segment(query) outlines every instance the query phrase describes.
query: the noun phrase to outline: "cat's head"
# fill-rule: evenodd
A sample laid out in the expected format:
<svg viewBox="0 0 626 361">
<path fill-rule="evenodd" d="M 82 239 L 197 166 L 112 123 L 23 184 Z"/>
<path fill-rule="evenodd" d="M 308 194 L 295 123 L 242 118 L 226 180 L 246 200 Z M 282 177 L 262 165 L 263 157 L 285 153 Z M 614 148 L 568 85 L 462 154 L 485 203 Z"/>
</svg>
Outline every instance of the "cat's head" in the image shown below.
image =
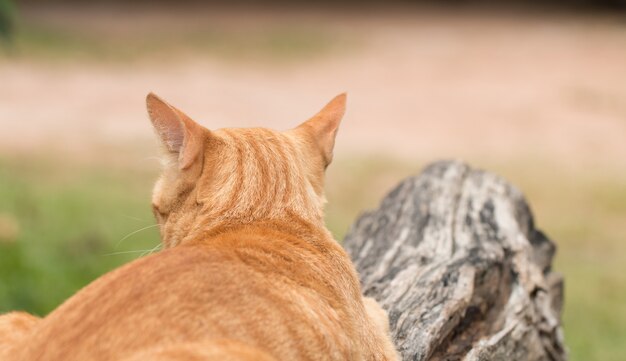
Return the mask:
<svg viewBox="0 0 626 361">
<path fill-rule="evenodd" d="M 152 200 L 154 213 L 160 226 L 161 236 L 166 247 L 176 246 L 184 240 L 212 227 L 227 223 L 243 224 L 295 215 L 318 226 L 323 226 L 323 205 L 325 201 L 323 189 L 325 168 L 331 163 L 336 133 L 345 109 L 346 95 L 342 94 L 334 98 L 319 112 L 310 119 L 293 129 L 282 132 L 263 128 L 233 128 L 209 130 L 198 124 L 182 112 L 151 93 L 147 97 L 148 113 L 165 151 L 163 173 L 154 188 Z"/>
</svg>

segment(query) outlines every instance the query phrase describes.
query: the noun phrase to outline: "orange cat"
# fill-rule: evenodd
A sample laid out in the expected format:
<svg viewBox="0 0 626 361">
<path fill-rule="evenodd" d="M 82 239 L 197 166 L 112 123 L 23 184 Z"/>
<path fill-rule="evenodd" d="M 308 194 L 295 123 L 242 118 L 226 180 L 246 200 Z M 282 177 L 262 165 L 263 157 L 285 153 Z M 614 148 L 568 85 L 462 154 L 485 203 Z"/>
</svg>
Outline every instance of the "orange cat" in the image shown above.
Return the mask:
<svg viewBox="0 0 626 361">
<path fill-rule="evenodd" d="M 325 227 L 323 221 L 323 193 L 324 173 L 331 160 L 336 132 L 345 110 L 345 95 L 339 95 L 314 117 L 292 130 L 279 132 L 263 128 L 207 130 L 153 94 L 148 94 L 147 105 L 151 120 L 167 152 L 164 172 L 154 188 L 153 209 L 159 224 L 165 251 L 134 261 L 97 279 L 41 320 L 20 312 L 0 316 L 0 359 L 9 361 L 64 360 L 397 360 L 397 355 L 389 336 L 386 314 L 372 299 L 363 298 L 355 270 L 347 255 Z"/>
</svg>

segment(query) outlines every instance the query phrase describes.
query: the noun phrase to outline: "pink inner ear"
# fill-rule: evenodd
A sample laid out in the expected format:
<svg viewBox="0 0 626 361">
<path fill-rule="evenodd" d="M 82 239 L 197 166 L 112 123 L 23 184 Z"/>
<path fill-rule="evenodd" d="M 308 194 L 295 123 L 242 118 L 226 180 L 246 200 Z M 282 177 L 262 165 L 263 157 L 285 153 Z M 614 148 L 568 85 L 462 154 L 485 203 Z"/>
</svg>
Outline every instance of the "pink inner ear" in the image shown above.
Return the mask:
<svg viewBox="0 0 626 361">
<path fill-rule="evenodd" d="M 155 129 L 170 153 L 178 153 L 179 165 L 180 169 L 186 169 L 193 165 L 201 153 L 203 144 L 202 142 L 204 129 L 179 110 L 168 104 L 153 93 L 147 95 L 147 107 L 149 115 Z"/>
<path fill-rule="evenodd" d="M 183 145 L 184 139 L 184 130 L 181 122 L 175 119 L 174 121 L 160 121 L 158 125 L 154 124 L 158 132 L 169 151 L 174 152 L 179 152 Z"/>
<path fill-rule="evenodd" d="M 169 106 L 159 99 L 149 98 L 148 107 L 150 118 L 158 134 L 167 148 L 171 152 L 180 152 L 184 142 L 185 132 L 184 126 L 176 112 Z"/>
</svg>

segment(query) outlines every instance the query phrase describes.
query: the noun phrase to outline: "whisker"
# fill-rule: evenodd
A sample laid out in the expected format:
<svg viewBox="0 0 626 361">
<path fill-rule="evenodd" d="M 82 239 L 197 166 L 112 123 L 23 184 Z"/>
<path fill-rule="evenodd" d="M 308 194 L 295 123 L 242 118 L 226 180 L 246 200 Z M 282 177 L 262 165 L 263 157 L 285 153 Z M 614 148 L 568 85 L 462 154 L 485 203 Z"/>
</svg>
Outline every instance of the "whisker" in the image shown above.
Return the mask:
<svg viewBox="0 0 626 361">
<path fill-rule="evenodd" d="M 117 242 L 114 248 L 115 249 L 117 249 L 120 244 L 126 239 L 135 234 L 145 230 L 151 228 L 158 226 L 158 224 L 153 224 L 139 229 L 128 234 Z"/>
<path fill-rule="evenodd" d="M 136 253 L 150 251 L 150 249 L 146 250 L 136 250 L 124 251 L 114 252 L 101 255 L 103 256 L 108 256 L 124 254 Z"/>
<path fill-rule="evenodd" d="M 143 257 L 149 255 L 150 255 L 156 251 L 160 248 L 162 244 L 159 242 L 156 246 L 151 249 L 148 250 L 141 254 L 139 257 Z"/>
<path fill-rule="evenodd" d="M 151 251 L 148 255 L 149 255 L 155 252 L 159 251 L 163 249 L 163 243 L 159 242 L 159 244 L 154 248 Z"/>
</svg>

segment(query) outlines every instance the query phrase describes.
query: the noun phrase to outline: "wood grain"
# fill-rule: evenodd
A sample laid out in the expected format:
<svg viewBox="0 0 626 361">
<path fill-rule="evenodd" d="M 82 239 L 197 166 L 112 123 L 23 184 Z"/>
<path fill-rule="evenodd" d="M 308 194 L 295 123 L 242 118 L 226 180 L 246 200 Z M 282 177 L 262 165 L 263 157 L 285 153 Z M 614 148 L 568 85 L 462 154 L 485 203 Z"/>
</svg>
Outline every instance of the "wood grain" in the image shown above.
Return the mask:
<svg viewBox="0 0 626 361">
<path fill-rule="evenodd" d="M 365 295 L 375 298 L 389 314 L 392 336 L 404 360 L 565 360 L 567 356 L 563 340 L 560 315 L 563 298 L 563 277 L 551 269 L 556 246 L 536 227 L 529 207 L 520 191 L 495 175 L 472 168 L 462 162 L 444 161 L 429 165 L 420 176 L 408 178 L 388 194 L 378 209 L 364 214 L 355 222 L 344 243 L 358 270 Z"/>
</svg>

